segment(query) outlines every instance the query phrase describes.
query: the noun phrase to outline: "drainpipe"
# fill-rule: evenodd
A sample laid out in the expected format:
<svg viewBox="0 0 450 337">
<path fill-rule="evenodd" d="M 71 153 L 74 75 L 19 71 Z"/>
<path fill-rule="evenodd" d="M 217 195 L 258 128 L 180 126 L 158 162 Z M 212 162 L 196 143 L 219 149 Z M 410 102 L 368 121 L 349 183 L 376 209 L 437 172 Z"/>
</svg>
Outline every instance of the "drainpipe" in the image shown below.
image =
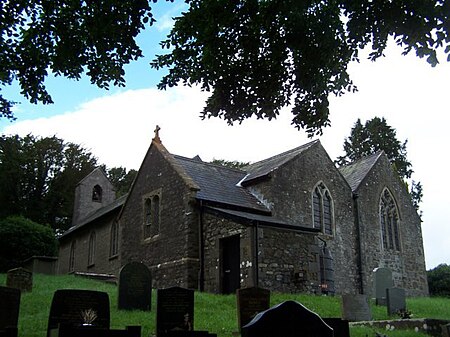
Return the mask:
<svg viewBox="0 0 450 337">
<path fill-rule="evenodd" d="M 354 219 L 356 227 L 356 237 L 358 254 L 357 255 L 357 265 L 359 277 L 359 288 L 360 294 L 364 294 L 364 290 L 363 271 L 362 265 L 363 257 L 362 259 L 363 250 L 363 246 L 361 238 L 362 234 L 361 233 L 360 218 L 359 211 L 358 194 L 353 194 L 354 214 Z"/>
<path fill-rule="evenodd" d="M 258 253 L 259 249 L 258 234 L 258 221 L 255 222 L 254 235 L 254 243 L 255 247 L 254 251 L 255 273 L 254 271 L 255 283 L 255 287 L 258 287 L 259 285 L 259 270 Z"/>
<path fill-rule="evenodd" d="M 199 216 L 199 260 L 200 265 L 199 280 L 199 291 L 203 292 L 204 290 L 204 233 L 203 212 L 204 214 L 203 207 L 203 203 L 200 199 Z"/>
</svg>

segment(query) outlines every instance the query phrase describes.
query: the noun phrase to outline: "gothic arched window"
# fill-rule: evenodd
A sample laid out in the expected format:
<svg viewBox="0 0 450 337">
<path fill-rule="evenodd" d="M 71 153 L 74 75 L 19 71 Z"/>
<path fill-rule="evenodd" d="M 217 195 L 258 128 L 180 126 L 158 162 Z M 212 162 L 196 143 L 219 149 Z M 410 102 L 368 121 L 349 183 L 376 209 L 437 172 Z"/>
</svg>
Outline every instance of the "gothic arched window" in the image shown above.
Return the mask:
<svg viewBox="0 0 450 337">
<path fill-rule="evenodd" d="M 313 227 L 321 230 L 325 234 L 329 235 L 333 235 L 333 223 L 334 219 L 333 212 L 333 204 L 331 196 L 329 191 L 323 183 L 323 182 L 318 183 L 313 191 L 312 203 L 313 211 Z"/>
<path fill-rule="evenodd" d="M 160 198 L 159 194 L 152 194 L 147 196 L 144 202 L 144 238 L 152 237 L 159 234 L 160 230 Z"/>
<path fill-rule="evenodd" d="M 75 257 L 75 242 L 74 240 L 71 244 L 69 256 L 69 272 L 73 272 L 74 271 Z"/>
<path fill-rule="evenodd" d="M 95 261 L 95 250 L 96 240 L 96 236 L 95 232 L 91 232 L 89 239 L 88 254 L 88 266 L 93 265 Z"/>
<path fill-rule="evenodd" d="M 111 227 L 110 238 L 110 257 L 116 256 L 118 254 L 119 246 L 119 225 L 117 221 L 114 221 Z"/>
<path fill-rule="evenodd" d="M 394 199 L 392 195 L 386 187 L 381 195 L 380 202 L 379 212 L 380 220 L 382 243 L 383 249 L 390 249 L 400 251 L 399 224 L 399 220 L 398 211 Z"/>
</svg>

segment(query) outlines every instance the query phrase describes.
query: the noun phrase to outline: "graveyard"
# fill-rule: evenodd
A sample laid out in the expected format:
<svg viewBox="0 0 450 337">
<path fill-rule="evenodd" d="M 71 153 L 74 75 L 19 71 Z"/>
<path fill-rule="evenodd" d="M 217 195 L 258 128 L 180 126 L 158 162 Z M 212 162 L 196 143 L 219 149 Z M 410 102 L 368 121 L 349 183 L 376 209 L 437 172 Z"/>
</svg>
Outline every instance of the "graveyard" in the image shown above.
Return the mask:
<svg viewBox="0 0 450 337">
<path fill-rule="evenodd" d="M 54 276 L 38 274 L 33 274 L 32 291 L 22 292 L 20 302 L 20 312 L 18 322 L 18 337 L 46 337 L 50 310 L 55 293 L 65 289 L 75 289 L 107 293 L 109 300 L 109 319 L 111 329 L 123 330 L 130 326 L 141 326 L 140 336 L 147 337 L 156 335 L 157 325 L 157 290 L 153 288 L 151 298 L 151 307 L 138 310 L 127 310 L 123 308 L 119 310 L 119 304 L 118 285 L 69 275 Z M 192 330 L 209 332 L 205 336 L 231 337 L 240 336 L 239 327 L 236 295 L 216 295 L 192 291 L 194 304 L 192 318 Z M 341 306 L 343 298 L 339 296 L 324 296 L 300 294 L 291 294 L 271 293 L 270 298 L 270 306 L 275 307 L 281 303 L 288 301 L 296 301 L 312 312 L 323 318 L 342 318 Z M 400 319 L 395 315 L 389 316 L 385 306 L 376 305 L 372 299 L 369 303 L 373 323 L 367 326 L 355 326 L 350 324 L 350 337 L 376 336 L 377 332 L 381 336 L 395 337 L 400 336 L 412 336 L 424 337 L 431 335 L 420 331 L 395 329 L 384 321 Z M 422 318 L 447 319 L 450 317 L 450 299 L 438 298 L 406 298 L 406 304 L 408 310 L 415 319 Z M 6 282 L 6 274 L 0 274 L 0 285 L 4 286 Z M 166 310 L 172 310 L 170 305 L 166 305 Z M 79 301 L 87 301 L 87 297 Z M 181 294 L 185 297 L 192 295 Z M 254 305 L 261 305 L 260 301 Z M 164 298 L 160 293 L 159 297 Z M 381 325 L 375 322 L 382 322 Z"/>
</svg>

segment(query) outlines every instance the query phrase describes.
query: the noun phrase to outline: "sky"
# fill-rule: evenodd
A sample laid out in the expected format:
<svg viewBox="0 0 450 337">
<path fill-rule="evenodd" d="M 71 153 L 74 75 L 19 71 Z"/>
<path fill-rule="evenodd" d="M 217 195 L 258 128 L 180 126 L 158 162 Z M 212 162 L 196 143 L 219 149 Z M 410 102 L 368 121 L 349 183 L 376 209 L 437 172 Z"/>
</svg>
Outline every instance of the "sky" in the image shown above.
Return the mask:
<svg viewBox="0 0 450 337">
<path fill-rule="evenodd" d="M 254 162 L 302 145 L 310 140 L 303 131 L 299 131 L 291 125 L 291 114 L 288 108 L 275 120 L 269 121 L 252 119 L 230 126 L 221 119 L 200 119 L 200 115 L 207 95 L 197 88 L 177 87 L 161 92 L 155 87 L 163 73 L 150 68 L 149 63 L 161 51 L 158 44 L 168 33 L 172 23 L 171 17 L 176 16 L 183 8 L 171 3 L 162 3 L 155 13 L 158 23 L 139 36 L 138 40 L 146 57 L 125 67 L 127 84 L 125 88 L 112 88 L 108 91 L 96 88 L 85 78 L 77 82 L 61 78 L 49 78 L 46 83 L 55 103 L 51 105 L 32 105 L 18 95 L 19 90 L 16 85 L 3 90 L 5 96 L 21 102 L 15 109 L 17 120 L 12 122 L 0 118 L 0 129 L 3 135 L 18 134 L 22 136 L 29 134 L 43 137 L 55 135 L 63 140 L 81 145 L 93 153 L 99 162 L 111 167 L 121 166 L 130 169 L 138 169 L 154 135 L 156 125 L 160 126 L 160 138 L 169 152 L 188 157 L 198 155 L 204 160 L 221 159 Z M 384 117 L 389 125 L 394 128 L 400 141 L 408 140 L 407 153 L 414 171 L 412 178 L 423 184 L 422 225 L 427 270 L 443 263 L 450 264 L 450 212 L 445 211 L 449 204 L 450 179 L 444 175 L 450 165 L 446 151 L 450 141 L 450 85 L 450 64 L 442 54 L 439 65 L 433 68 L 426 61 L 413 55 L 402 56 L 399 48 L 392 43 L 386 49 L 385 57 L 374 62 L 362 58 L 361 62 L 349 64 L 349 73 L 360 91 L 339 97 L 330 97 L 330 127 L 325 128 L 322 136 L 318 138 L 333 160 L 343 154 L 343 145 L 358 117 L 363 122 L 374 117 Z"/>
</svg>

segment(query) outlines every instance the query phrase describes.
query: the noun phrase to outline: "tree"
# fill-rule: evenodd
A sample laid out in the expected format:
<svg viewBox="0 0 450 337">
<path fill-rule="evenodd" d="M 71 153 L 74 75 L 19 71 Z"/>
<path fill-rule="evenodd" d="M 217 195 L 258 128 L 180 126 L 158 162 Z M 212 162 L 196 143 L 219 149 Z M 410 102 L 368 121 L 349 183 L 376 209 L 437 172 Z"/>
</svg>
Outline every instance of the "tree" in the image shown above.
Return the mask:
<svg viewBox="0 0 450 337">
<path fill-rule="evenodd" d="M 378 151 L 383 150 L 394 169 L 402 180 L 406 182 L 411 176 L 413 172 L 411 163 L 407 158 L 407 139 L 402 143 L 397 139 L 396 130 L 387 124 L 385 118 L 374 117 L 373 119 L 369 120 L 363 125 L 360 119 L 358 119 L 351 130 L 350 136 L 345 140 L 343 146 L 345 155 L 337 158 L 336 164 L 340 166 L 348 164 L 363 157 L 376 153 Z M 423 195 L 421 183 L 413 180 L 411 186 L 410 191 L 411 199 L 417 211 Z"/>
<path fill-rule="evenodd" d="M 429 288 L 430 295 L 446 297 L 450 297 L 450 267 L 446 264 L 441 264 L 433 269 L 427 271 L 427 276 Z"/>
<path fill-rule="evenodd" d="M 203 117 L 219 116 L 231 123 L 253 116 L 270 119 L 275 118 L 282 108 L 292 103 L 293 123 L 297 128 L 304 128 L 310 135 L 321 132 L 322 127 L 329 125 L 328 94 L 340 95 L 356 89 L 347 72 L 349 61 L 358 60 L 358 50 L 371 44 L 373 51 L 369 56 L 373 61 L 382 56 L 389 36 L 393 36 L 396 42 L 403 47 L 405 55 L 413 50 L 433 65 L 437 65 L 436 49 L 445 47 L 445 53 L 450 54 L 449 22 L 450 2 L 441 0 L 399 1 L 361 1 L 239 0 L 186 0 L 190 9 L 178 18 L 170 35 L 162 44 L 169 52 L 156 58 L 152 65 L 156 68 L 167 68 L 169 72 L 158 85 L 162 89 L 182 83 L 189 85 L 200 84 L 203 89 L 212 92 L 203 111 Z M 107 89 L 111 81 L 114 85 L 124 85 L 124 65 L 143 55 L 136 41 L 137 34 L 147 25 L 154 23 L 149 0 L 108 0 L 90 1 L 49 0 L 31 1 L 0 1 L 0 86 L 6 86 L 17 80 L 21 88 L 21 94 L 32 102 L 52 103 L 44 82 L 49 73 L 78 80 L 85 71 L 92 83 Z M 10 108 L 15 104 L 0 94 L 0 116 L 14 118 Z"/>
<path fill-rule="evenodd" d="M 211 163 L 218 165 L 227 167 L 235 169 L 242 169 L 250 164 L 249 162 L 230 161 L 222 159 L 213 159 Z"/>
<path fill-rule="evenodd" d="M 13 216 L 0 220 L 0 272 L 5 272 L 9 269 L 20 266 L 24 260 L 33 256 L 55 256 L 57 253 L 57 241 L 51 228 L 34 222 L 21 216 Z"/>
<path fill-rule="evenodd" d="M 403 55 L 415 50 L 417 56 L 426 58 L 433 67 L 438 63 L 436 49 L 444 47 L 450 61 L 450 26 L 449 22 L 450 2 L 440 0 L 402 1 L 346 1 L 252 0 L 192 0 L 188 11 L 176 20 L 175 25 L 167 39 L 161 43 L 169 52 L 159 56 L 151 63 L 156 69 L 167 68 L 169 72 L 160 82 L 159 88 L 163 89 L 180 84 L 189 85 L 199 84 L 204 91 L 212 92 L 203 111 L 203 117 L 222 117 L 230 124 L 253 116 L 269 119 L 276 118 L 281 108 L 292 105 L 293 125 L 306 130 L 310 136 L 322 133 L 322 127 L 329 125 L 328 98 L 330 94 L 340 95 L 356 89 L 347 72 L 349 61 L 359 60 L 359 50 L 371 44 L 370 60 L 375 60 L 383 55 L 389 36 L 393 36 L 397 44 L 403 47 Z"/>
<path fill-rule="evenodd" d="M 15 215 L 21 215 L 41 224 L 49 224 L 52 228 L 64 230 L 70 226 L 73 208 L 75 185 L 96 167 L 97 161 L 93 155 L 78 145 L 71 143 L 67 143 L 56 137 L 37 138 L 31 135 L 23 137 L 15 136 L 0 136 L 0 205 L 0 218 Z"/>
<path fill-rule="evenodd" d="M 132 169 L 127 172 L 126 168 L 120 167 L 114 167 L 108 170 L 105 165 L 103 168 L 106 173 L 108 178 L 113 185 L 116 189 L 116 193 L 117 197 L 119 197 L 128 193 L 131 186 L 137 174 L 137 171 Z"/>
</svg>

